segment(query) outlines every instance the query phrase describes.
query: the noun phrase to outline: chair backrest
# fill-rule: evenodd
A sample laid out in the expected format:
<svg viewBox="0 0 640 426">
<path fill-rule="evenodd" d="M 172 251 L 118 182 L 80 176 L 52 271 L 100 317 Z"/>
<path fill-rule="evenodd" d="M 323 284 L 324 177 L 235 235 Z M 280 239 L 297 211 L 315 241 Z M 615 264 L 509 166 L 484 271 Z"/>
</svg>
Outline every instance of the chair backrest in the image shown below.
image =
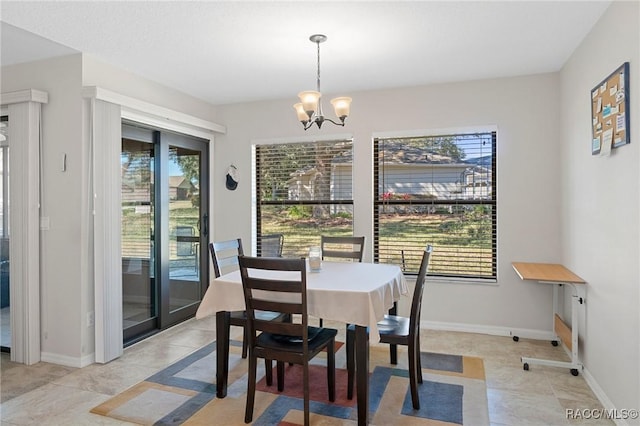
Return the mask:
<svg viewBox="0 0 640 426">
<path fill-rule="evenodd" d="M 211 242 L 209 245 L 210 252 L 212 259 L 214 268 L 215 278 L 219 277 L 224 274 L 239 269 L 238 256 L 243 255 L 243 251 L 241 239 L 237 239 L 218 242 Z"/>
<path fill-rule="evenodd" d="M 423 293 L 431 255 L 433 251 L 433 247 L 428 244 L 423 253 L 422 259 L 413 294 L 410 312 L 410 332 L 419 333 L 421 309 Z"/>
<path fill-rule="evenodd" d="M 353 237 L 331 236 L 322 236 L 321 237 L 322 259 L 351 259 L 352 261 L 361 262 L 363 257 L 365 237 Z"/>
<path fill-rule="evenodd" d="M 259 256 L 264 257 L 282 257 L 282 253 L 284 241 L 284 234 L 269 234 L 267 235 L 262 235 L 260 238 L 260 246 Z"/>
<path fill-rule="evenodd" d="M 301 339 L 304 347 L 304 353 L 308 355 L 308 324 L 306 278 L 306 264 L 305 259 L 238 256 L 244 292 L 250 348 L 254 346 L 256 332 L 266 332 L 279 335 L 284 338 L 288 336 Z M 258 319 L 255 314 L 255 310 L 276 312 L 283 314 L 296 315 L 294 322 L 281 322 Z"/>
</svg>

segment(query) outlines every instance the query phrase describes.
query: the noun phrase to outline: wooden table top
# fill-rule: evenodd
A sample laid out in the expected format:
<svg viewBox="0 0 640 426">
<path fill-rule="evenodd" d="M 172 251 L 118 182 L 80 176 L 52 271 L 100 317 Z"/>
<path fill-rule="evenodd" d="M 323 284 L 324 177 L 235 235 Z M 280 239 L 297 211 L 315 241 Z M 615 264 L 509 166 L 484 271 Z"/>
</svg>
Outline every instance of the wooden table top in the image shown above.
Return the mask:
<svg viewBox="0 0 640 426">
<path fill-rule="evenodd" d="M 512 266 L 521 279 L 525 280 L 546 281 L 546 282 L 561 283 L 584 284 L 584 280 L 562 265 L 560 264 L 534 263 L 520 262 L 512 262 Z"/>
</svg>

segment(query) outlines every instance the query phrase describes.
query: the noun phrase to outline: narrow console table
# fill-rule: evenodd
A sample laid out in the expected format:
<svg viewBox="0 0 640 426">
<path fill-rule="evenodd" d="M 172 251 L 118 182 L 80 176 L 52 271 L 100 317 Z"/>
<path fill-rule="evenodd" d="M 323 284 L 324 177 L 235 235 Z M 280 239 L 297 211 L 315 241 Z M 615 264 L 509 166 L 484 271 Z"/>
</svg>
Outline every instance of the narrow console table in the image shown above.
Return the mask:
<svg viewBox="0 0 640 426">
<path fill-rule="evenodd" d="M 572 375 L 577 376 L 582 367 L 578 357 L 578 308 L 585 305 L 582 297 L 578 295 L 577 286 L 585 284 L 584 280 L 560 264 L 513 262 L 512 266 L 521 279 L 535 281 L 542 284 L 553 284 L 553 331 L 556 337 L 551 343 L 557 347 L 558 339 L 562 341 L 571 352 L 571 361 L 567 362 L 524 357 L 521 358 L 524 370 L 529 370 L 529 365 L 534 364 L 569 368 Z M 571 328 L 566 324 L 558 313 L 559 303 L 559 289 L 563 286 L 568 286 L 572 289 L 571 299 Z M 514 341 L 518 341 L 518 336 L 513 336 Z"/>
</svg>

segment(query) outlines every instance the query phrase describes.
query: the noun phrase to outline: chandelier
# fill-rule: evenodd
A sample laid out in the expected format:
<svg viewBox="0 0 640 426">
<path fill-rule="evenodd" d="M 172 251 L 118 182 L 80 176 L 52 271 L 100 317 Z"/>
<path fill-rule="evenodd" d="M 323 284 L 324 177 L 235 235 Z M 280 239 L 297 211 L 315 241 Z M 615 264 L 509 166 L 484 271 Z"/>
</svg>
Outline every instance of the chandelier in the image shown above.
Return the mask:
<svg viewBox="0 0 640 426">
<path fill-rule="evenodd" d="M 344 126 L 346 117 L 349 115 L 352 98 L 348 97 L 341 97 L 335 98 L 330 101 L 334 108 L 335 113 L 341 122 L 337 122 L 324 116 L 322 110 L 320 86 L 320 43 L 327 41 L 327 36 L 322 34 L 315 34 L 310 36 L 309 40 L 317 45 L 317 91 L 303 91 L 298 94 L 301 102 L 297 103 L 293 106 L 297 113 L 298 118 L 306 131 L 315 123 L 320 129 L 324 121 L 329 121 L 335 125 Z"/>
</svg>

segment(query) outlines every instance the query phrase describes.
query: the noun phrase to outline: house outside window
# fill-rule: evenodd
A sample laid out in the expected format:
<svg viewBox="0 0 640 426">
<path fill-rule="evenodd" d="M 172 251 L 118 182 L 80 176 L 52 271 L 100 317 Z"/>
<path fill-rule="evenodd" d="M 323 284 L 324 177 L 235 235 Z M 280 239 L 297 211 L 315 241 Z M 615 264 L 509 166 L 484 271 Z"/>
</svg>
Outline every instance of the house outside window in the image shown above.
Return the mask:
<svg viewBox="0 0 640 426">
<path fill-rule="evenodd" d="M 256 213 L 257 255 L 267 255 L 266 242 L 263 246 L 263 237 L 280 235 L 284 237 L 281 256 L 294 257 L 307 256 L 310 246 L 319 245 L 321 235 L 353 235 L 352 154 L 352 140 L 346 140 L 315 142 L 272 144 L 260 144 L 255 146 L 254 154 L 256 187 Z"/>
<path fill-rule="evenodd" d="M 422 252 L 427 244 L 435 246 L 430 265 L 430 275 L 451 278 L 468 278 L 496 280 L 497 271 L 496 132 L 479 133 L 400 138 L 378 138 L 374 140 L 374 262 L 399 264 L 407 274 L 417 274 Z"/>
</svg>

